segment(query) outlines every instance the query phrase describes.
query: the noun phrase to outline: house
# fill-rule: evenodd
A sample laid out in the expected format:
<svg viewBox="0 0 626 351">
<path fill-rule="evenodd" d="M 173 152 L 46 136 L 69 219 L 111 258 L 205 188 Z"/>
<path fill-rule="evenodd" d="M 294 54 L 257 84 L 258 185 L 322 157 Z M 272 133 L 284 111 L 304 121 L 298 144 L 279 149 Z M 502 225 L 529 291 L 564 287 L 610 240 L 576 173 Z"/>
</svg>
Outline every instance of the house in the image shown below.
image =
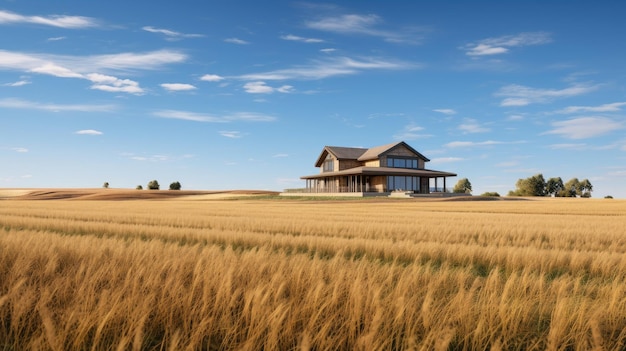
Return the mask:
<svg viewBox="0 0 626 351">
<path fill-rule="evenodd" d="M 370 148 L 360 148 L 325 146 L 314 165 L 320 169 L 319 174 L 299 177 L 307 182 L 304 191 L 308 193 L 351 193 L 355 195 L 384 195 L 396 191 L 417 194 L 428 194 L 432 192 L 447 192 L 446 183 L 446 178 L 458 176 L 454 173 L 426 169 L 425 166 L 430 160 L 403 141 Z M 441 178 L 444 187 L 438 188 L 438 182 Z M 431 189 L 431 179 L 434 184 L 434 189 Z"/>
</svg>

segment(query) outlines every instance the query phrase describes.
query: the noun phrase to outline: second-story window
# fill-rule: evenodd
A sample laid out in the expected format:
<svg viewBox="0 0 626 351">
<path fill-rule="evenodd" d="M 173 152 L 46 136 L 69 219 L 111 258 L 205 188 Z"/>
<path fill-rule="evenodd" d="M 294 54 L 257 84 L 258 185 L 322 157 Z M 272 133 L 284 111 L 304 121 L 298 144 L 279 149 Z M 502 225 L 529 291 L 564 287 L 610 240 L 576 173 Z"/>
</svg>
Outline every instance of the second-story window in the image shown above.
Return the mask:
<svg viewBox="0 0 626 351">
<path fill-rule="evenodd" d="M 398 168 L 405 168 L 418 169 L 418 167 L 419 163 L 417 159 L 413 158 L 388 157 L 387 158 L 387 167 Z"/>
<path fill-rule="evenodd" d="M 328 159 L 324 161 L 323 167 L 323 171 L 326 172 L 330 172 L 334 171 L 334 162 L 332 159 Z"/>
</svg>

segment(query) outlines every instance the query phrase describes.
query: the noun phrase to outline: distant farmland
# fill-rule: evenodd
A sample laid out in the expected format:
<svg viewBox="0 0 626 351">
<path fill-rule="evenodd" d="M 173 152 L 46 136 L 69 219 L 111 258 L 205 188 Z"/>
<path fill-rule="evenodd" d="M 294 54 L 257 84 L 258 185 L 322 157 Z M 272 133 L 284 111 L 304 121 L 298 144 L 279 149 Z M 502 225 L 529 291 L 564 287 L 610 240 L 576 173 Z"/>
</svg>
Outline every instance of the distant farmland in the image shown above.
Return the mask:
<svg viewBox="0 0 626 351">
<path fill-rule="evenodd" d="M 583 199 L 548 199 L 537 201 L 321 201 L 250 199 L 192 201 L 185 197 L 179 199 L 122 201 L 0 200 L 0 350 L 157 350 L 161 349 L 258 350 L 613 350 L 626 348 L 626 201 Z"/>
</svg>

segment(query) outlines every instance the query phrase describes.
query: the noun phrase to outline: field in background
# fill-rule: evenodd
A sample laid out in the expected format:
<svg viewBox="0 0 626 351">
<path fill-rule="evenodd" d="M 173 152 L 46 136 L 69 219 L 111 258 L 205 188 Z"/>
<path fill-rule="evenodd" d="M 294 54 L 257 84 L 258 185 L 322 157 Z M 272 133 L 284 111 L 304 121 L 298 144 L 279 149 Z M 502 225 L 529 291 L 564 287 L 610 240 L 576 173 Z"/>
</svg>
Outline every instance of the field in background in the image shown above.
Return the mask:
<svg viewBox="0 0 626 351">
<path fill-rule="evenodd" d="M 376 201 L 365 201 L 217 200 L 193 201 L 184 198 L 165 201 L 0 201 L 0 350 L 134 349 L 341 350 L 434 350 L 554 350 L 622 349 L 626 348 L 626 204 L 625 200 L 575 199 L 551 199 L 543 201 Z"/>
</svg>

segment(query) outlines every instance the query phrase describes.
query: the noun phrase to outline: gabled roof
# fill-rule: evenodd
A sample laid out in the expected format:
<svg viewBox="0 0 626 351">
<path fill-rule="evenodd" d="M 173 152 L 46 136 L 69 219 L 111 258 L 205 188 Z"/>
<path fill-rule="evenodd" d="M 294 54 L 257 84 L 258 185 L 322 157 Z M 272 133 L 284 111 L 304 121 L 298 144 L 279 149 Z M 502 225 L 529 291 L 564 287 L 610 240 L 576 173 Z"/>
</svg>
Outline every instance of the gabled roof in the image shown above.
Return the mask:
<svg viewBox="0 0 626 351">
<path fill-rule="evenodd" d="M 326 158 L 327 154 L 329 153 L 339 160 L 352 160 L 365 161 L 375 159 L 399 146 L 403 146 L 428 163 L 430 160 L 407 144 L 403 141 L 401 141 L 367 149 L 363 148 L 340 147 L 332 146 L 325 146 L 315 164 L 315 167 L 320 167 Z"/>
<path fill-rule="evenodd" d="M 336 158 L 340 160 L 345 160 L 347 159 L 356 160 L 364 153 L 369 149 L 362 148 L 341 147 L 331 146 L 325 146 L 317 160 L 314 166 L 318 167 L 322 164 L 325 159 L 327 154 L 330 153 Z"/>
<path fill-rule="evenodd" d="M 430 160 L 403 141 L 397 142 L 375 147 L 369 149 L 363 154 L 358 158 L 358 161 L 365 161 L 379 158 L 382 155 L 400 146 L 404 146 L 419 157 L 427 162 Z"/>
</svg>

